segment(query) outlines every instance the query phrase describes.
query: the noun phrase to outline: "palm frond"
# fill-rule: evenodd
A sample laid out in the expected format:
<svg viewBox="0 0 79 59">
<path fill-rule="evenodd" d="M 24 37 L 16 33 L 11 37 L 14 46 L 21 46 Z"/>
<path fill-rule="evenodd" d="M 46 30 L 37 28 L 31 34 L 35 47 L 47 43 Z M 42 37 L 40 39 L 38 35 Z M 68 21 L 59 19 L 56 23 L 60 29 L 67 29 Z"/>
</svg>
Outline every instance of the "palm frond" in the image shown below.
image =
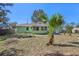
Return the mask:
<svg viewBox="0 0 79 59">
<path fill-rule="evenodd" d="M 53 15 L 52 15 L 49 22 L 49 28 L 50 26 L 49 30 L 50 28 L 49 33 L 56 31 L 54 30 L 58 28 L 60 29 L 62 24 L 63 24 L 63 17 L 59 14 L 55 14 Z"/>
</svg>

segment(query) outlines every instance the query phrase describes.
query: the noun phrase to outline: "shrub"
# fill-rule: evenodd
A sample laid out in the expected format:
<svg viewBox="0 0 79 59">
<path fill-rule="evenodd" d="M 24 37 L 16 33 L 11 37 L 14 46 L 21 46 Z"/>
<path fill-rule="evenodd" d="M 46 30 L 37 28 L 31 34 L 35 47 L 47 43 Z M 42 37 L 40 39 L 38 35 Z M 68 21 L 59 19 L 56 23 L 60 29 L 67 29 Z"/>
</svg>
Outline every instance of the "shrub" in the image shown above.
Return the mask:
<svg viewBox="0 0 79 59">
<path fill-rule="evenodd" d="M 0 36 L 0 41 L 6 40 L 8 37 L 6 36 Z"/>
</svg>

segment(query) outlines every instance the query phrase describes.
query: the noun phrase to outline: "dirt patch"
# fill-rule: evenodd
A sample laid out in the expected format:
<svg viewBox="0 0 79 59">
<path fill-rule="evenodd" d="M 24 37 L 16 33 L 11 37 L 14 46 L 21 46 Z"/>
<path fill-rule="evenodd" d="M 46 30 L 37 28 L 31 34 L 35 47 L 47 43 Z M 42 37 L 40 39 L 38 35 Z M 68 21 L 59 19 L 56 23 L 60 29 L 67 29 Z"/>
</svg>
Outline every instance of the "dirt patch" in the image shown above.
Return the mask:
<svg viewBox="0 0 79 59">
<path fill-rule="evenodd" d="M 4 50 L 1 52 L 0 51 L 0 56 L 15 56 L 19 55 L 20 56 L 24 54 L 24 50 L 23 50 L 12 48 Z"/>
</svg>

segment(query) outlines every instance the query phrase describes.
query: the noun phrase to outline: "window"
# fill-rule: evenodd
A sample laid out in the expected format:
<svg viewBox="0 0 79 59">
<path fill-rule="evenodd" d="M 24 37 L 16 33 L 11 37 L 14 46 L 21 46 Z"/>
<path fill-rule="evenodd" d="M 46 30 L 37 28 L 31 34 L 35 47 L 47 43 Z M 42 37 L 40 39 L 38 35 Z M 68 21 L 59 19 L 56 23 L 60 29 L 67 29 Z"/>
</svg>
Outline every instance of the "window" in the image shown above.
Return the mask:
<svg viewBox="0 0 79 59">
<path fill-rule="evenodd" d="M 26 30 L 29 30 L 29 27 L 26 27 Z"/>
<path fill-rule="evenodd" d="M 41 27 L 41 30 L 47 30 L 47 27 Z"/>
<path fill-rule="evenodd" d="M 41 30 L 44 30 L 43 26 L 42 28 L 41 26 Z"/>
<path fill-rule="evenodd" d="M 37 32 L 39 29 L 39 27 L 36 27 Z"/>
<path fill-rule="evenodd" d="M 34 30 L 35 30 L 35 27 L 31 28 Z"/>
<path fill-rule="evenodd" d="M 37 30 L 38 32 L 39 28 L 40 27 L 33 27 L 33 30 Z"/>
<path fill-rule="evenodd" d="M 45 27 L 45 30 L 47 30 L 47 27 Z"/>
</svg>

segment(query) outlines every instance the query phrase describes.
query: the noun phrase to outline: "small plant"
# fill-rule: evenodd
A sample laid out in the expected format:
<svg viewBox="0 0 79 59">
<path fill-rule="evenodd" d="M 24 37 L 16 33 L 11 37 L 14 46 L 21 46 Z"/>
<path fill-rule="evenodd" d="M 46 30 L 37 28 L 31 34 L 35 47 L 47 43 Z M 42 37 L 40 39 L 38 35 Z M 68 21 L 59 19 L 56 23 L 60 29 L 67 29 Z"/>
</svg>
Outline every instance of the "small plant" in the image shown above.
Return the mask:
<svg viewBox="0 0 79 59">
<path fill-rule="evenodd" d="M 8 38 L 7 34 L 6 36 L 0 36 L 0 41 L 6 40 Z"/>
<path fill-rule="evenodd" d="M 70 34 L 68 35 L 71 36 L 73 27 L 72 25 L 67 24 L 66 27 L 66 33 Z"/>
<path fill-rule="evenodd" d="M 55 30 L 59 28 L 64 22 L 63 20 L 63 16 L 59 14 L 54 14 L 51 18 L 49 22 L 49 43 L 48 41 L 47 45 L 52 45 L 54 42 L 54 34 Z"/>
</svg>

